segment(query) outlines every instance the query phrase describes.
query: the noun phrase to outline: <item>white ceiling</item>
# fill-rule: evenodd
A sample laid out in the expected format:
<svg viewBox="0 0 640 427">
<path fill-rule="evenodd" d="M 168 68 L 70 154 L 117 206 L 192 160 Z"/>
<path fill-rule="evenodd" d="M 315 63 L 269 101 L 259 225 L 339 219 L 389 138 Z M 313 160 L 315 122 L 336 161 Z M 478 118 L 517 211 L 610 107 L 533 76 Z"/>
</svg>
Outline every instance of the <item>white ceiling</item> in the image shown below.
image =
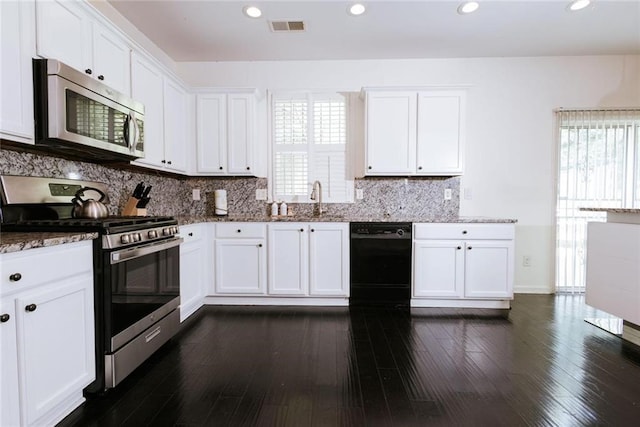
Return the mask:
<svg viewBox="0 0 640 427">
<path fill-rule="evenodd" d="M 227 61 L 428 58 L 626 54 L 640 54 L 640 0 L 596 0 L 586 10 L 568 13 L 566 0 L 527 0 L 480 1 L 481 7 L 476 13 L 462 16 L 455 12 L 460 1 L 444 0 L 398 1 L 363 1 L 367 6 L 366 14 L 358 17 L 348 15 L 346 11 L 350 1 L 324 0 L 281 1 L 145 0 L 108 0 L 110 4 L 171 57 L 176 61 Z M 304 20 L 307 30 L 300 33 L 275 33 L 270 30 L 268 20 Z M 248 4 L 258 5 L 264 11 L 261 18 L 251 19 L 244 16 L 242 10 Z"/>
</svg>

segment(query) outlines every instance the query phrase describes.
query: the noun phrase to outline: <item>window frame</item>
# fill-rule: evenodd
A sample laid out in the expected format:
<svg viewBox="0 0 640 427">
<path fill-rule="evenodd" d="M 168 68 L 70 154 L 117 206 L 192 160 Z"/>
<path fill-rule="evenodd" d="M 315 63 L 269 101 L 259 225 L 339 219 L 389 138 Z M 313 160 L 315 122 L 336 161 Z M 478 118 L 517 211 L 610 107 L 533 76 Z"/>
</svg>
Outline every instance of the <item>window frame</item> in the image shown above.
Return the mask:
<svg viewBox="0 0 640 427">
<path fill-rule="evenodd" d="M 331 200 L 325 195 L 326 187 L 323 187 L 323 203 L 355 203 L 355 186 L 354 173 L 352 165 L 353 151 L 352 130 L 352 97 L 350 92 L 334 90 L 283 90 L 273 92 L 267 91 L 268 107 L 268 130 L 269 136 L 268 143 L 268 202 L 305 203 L 311 204 L 317 202 L 310 199 L 313 183 L 316 178 L 316 161 L 318 153 L 330 151 L 331 144 L 314 144 L 314 121 L 313 102 L 318 99 L 322 100 L 340 97 L 344 101 L 345 115 L 345 141 L 343 154 L 345 166 L 345 199 Z M 291 145 L 293 151 L 307 152 L 307 169 L 309 173 L 307 179 L 307 193 L 303 195 L 275 195 L 275 165 L 276 151 L 274 120 L 274 102 L 279 99 L 306 99 L 308 104 L 307 115 L 308 144 Z M 320 181 L 325 186 L 326 182 Z"/>
</svg>

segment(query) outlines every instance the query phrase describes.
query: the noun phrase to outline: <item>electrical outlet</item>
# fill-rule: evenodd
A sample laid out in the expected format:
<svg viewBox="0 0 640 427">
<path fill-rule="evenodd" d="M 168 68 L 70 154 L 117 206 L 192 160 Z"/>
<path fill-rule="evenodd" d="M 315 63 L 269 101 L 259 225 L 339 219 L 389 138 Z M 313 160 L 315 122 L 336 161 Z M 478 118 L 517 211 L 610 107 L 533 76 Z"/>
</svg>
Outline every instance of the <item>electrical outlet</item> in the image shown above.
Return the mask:
<svg viewBox="0 0 640 427">
<path fill-rule="evenodd" d="M 262 201 L 267 200 L 267 189 L 256 189 L 256 200 L 260 200 Z"/>
<path fill-rule="evenodd" d="M 522 259 L 522 265 L 525 267 L 531 267 L 531 257 L 527 255 L 524 255 Z"/>
<path fill-rule="evenodd" d="M 444 192 L 444 200 L 451 200 L 452 198 L 452 190 L 450 189 L 445 189 Z"/>
<path fill-rule="evenodd" d="M 356 199 L 358 200 L 362 200 L 364 197 L 363 193 L 363 189 L 356 189 Z"/>
<path fill-rule="evenodd" d="M 473 195 L 472 193 L 472 189 L 469 187 L 465 187 L 464 190 L 464 199 L 467 200 L 472 200 Z"/>
<path fill-rule="evenodd" d="M 201 198 L 200 189 L 193 189 L 192 192 L 192 198 L 194 201 L 198 201 L 202 199 Z"/>
</svg>

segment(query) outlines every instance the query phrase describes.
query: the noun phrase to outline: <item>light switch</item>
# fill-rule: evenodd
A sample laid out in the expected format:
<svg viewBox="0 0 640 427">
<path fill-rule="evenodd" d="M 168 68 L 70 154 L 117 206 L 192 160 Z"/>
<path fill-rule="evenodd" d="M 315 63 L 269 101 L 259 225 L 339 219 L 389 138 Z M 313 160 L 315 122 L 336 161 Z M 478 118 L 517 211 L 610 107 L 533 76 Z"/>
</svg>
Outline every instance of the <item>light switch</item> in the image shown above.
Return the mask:
<svg viewBox="0 0 640 427">
<path fill-rule="evenodd" d="M 452 198 L 452 190 L 450 189 L 445 189 L 444 192 L 444 200 L 451 200 Z"/>
<path fill-rule="evenodd" d="M 193 189 L 192 192 L 192 198 L 194 201 L 198 201 L 202 199 L 201 198 L 200 189 Z"/>
<path fill-rule="evenodd" d="M 364 198 L 363 193 L 363 189 L 356 189 L 356 199 L 358 200 L 362 200 Z"/>
</svg>

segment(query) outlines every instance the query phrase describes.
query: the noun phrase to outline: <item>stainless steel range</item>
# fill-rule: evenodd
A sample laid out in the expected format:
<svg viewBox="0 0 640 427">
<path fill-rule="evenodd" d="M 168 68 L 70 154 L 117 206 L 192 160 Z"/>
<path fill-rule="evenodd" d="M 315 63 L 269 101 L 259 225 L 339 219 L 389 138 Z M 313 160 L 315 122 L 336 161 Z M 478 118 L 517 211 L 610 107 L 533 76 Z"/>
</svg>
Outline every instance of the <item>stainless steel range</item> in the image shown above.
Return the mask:
<svg viewBox="0 0 640 427">
<path fill-rule="evenodd" d="M 179 328 L 180 281 L 179 246 L 183 240 L 178 235 L 177 221 L 171 217 L 114 217 L 83 219 L 72 217 L 73 207 L 72 199 L 81 188 L 88 187 L 107 193 L 107 187 L 102 183 L 50 178 L 0 176 L 2 187 L 2 231 L 89 231 L 99 233 L 100 237 L 94 241 L 94 286 L 96 338 L 96 381 L 85 389 L 85 393 L 100 393 L 115 386 L 176 333 Z"/>
</svg>

